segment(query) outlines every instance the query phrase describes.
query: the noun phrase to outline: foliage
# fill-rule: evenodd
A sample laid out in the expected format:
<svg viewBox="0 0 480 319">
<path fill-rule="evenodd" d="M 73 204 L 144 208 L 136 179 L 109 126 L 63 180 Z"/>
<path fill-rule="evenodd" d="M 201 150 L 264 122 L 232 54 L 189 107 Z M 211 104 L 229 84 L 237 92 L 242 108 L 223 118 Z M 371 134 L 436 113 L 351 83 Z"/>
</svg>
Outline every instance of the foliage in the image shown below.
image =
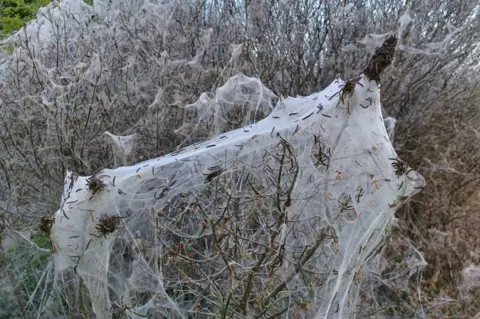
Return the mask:
<svg viewBox="0 0 480 319">
<path fill-rule="evenodd" d="M 35 17 L 39 8 L 46 5 L 52 1 L 48 0 L 4 0 L 0 2 L 0 39 L 18 30 L 25 24 Z"/>
<path fill-rule="evenodd" d="M 2 256 L 0 264 L 5 263 L 7 264 L 2 266 L 3 270 L 6 275 L 4 280 L 9 280 L 12 285 L 3 282 L 5 293 L 9 287 L 14 291 L 9 294 L 4 293 L 0 299 L 0 304 L 2 311 L 2 318 L 18 318 L 24 309 L 24 305 L 28 304 L 31 294 L 35 290 L 46 267 L 50 260 L 50 254 L 46 252 L 36 252 L 34 247 L 25 242 L 20 242 L 12 245 L 5 253 L 1 253 Z M 30 236 L 31 243 L 42 248 L 51 249 L 50 239 L 45 234 L 35 233 Z M 38 304 L 38 301 L 33 304 Z"/>
</svg>

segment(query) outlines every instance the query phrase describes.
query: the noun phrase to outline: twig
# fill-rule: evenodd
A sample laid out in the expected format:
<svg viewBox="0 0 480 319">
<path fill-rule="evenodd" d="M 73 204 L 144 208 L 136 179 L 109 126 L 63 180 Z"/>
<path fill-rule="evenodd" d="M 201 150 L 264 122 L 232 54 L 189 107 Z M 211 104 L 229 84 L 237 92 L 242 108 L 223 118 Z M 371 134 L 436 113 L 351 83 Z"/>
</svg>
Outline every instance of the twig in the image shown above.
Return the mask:
<svg viewBox="0 0 480 319">
<path fill-rule="evenodd" d="M 300 259 L 295 268 L 293 272 L 291 272 L 283 282 L 268 296 L 262 301 L 262 306 L 266 307 L 271 299 L 273 298 L 284 289 L 289 282 L 300 272 L 302 268 L 310 259 L 316 251 L 326 236 L 324 232 L 322 232 L 317 239 L 313 247 L 309 249 L 305 248 Z M 303 255 L 303 260 L 302 258 Z"/>
</svg>

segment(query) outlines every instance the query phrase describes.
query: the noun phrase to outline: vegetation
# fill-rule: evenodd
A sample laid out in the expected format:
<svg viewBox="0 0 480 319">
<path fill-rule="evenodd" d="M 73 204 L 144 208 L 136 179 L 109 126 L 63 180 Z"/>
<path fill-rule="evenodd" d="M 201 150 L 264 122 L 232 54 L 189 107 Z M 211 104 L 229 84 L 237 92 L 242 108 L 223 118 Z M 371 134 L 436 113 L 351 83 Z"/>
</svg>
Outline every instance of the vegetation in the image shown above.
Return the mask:
<svg viewBox="0 0 480 319">
<path fill-rule="evenodd" d="M 397 224 L 389 228 L 390 238 L 378 255 L 379 273 L 365 271 L 364 278 L 370 283 L 361 288 L 362 302 L 358 315 L 400 318 L 414 318 L 420 314 L 429 318 L 472 317 L 480 312 L 480 285 L 465 281 L 465 268 L 480 266 L 480 135 L 478 131 L 480 87 L 478 72 L 480 25 L 477 0 L 454 0 L 290 1 L 286 0 L 220 1 L 196 0 L 186 2 L 174 11 L 168 21 L 144 21 L 125 8 L 120 12 L 115 32 L 95 33 L 86 29 L 74 44 L 65 42 L 66 36 L 35 57 L 26 53 L 10 63 L 22 65 L 1 76 L 8 77 L 8 85 L 0 86 L 0 190 L 0 202 L 15 203 L 7 209 L 0 205 L 0 214 L 12 228 L 17 228 L 18 215 L 33 217 L 31 224 L 58 209 L 66 169 L 89 173 L 112 165 L 112 155 L 104 140 L 103 131 L 113 131 L 120 135 L 137 134 L 139 142 L 128 161 L 134 162 L 172 151 L 179 145 L 191 144 L 208 136 L 208 129 L 185 137 L 176 133 L 181 123 L 196 116 L 179 107 L 194 102 L 202 92 L 212 91 L 237 72 L 258 77 L 278 94 L 307 95 L 320 90 L 339 74 L 344 78 L 350 78 L 380 44 L 375 37 L 398 28 L 398 21 L 412 19 L 405 29 L 392 65 L 382 80 L 383 113 L 396 119 L 395 146 L 401 158 L 424 175 L 427 182 L 425 189 L 397 213 Z M 33 17 L 39 6 L 50 2 L 41 0 L 33 2 L 11 0 L 0 3 L 0 28 L 3 36 L 16 30 Z M 29 293 L 34 281 L 26 271 L 22 290 Z M 17 44 L 24 52 L 31 53 L 32 45 L 26 42 Z M 101 69 L 88 68 L 93 62 L 101 64 Z M 133 29 L 127 26 L 130 20 L 138 22 Z M 64 25 L 58 25 L 56 31 L 62 35 Z M 44 265 L 44 259 L 38 258 L 35 265 Z"/>
<path fill-rule="evenodd" d="M 18 30 L 25 24 L 35 17 L 39 8 L 46 5 L 52 1 L 50 0 L 0 0 L 0 39 Z"/>
<path fill-rule="evenodd" d="M 22 314 L 24 307 L 28 302 L 32 293 L 36 288 L 44 271 L 49 261 L 50 254 L 46 252 L 40 252 L 36 251 L 35 247 L 25 242 L 19 242 L 11 246 L 6 252 L 0 251 L 0 267 L 5 274 L 3 285 L 4 289 L 12 289 L 16 299 L 8 299 L 4 293 L 0 299 L 0 307 L 2 310 L 2 318 L 19 318 Z M 35 233 L 30 236 L 31 242 L 38 247 L 47 249 L 51 249 L 50 239 L 44 233 Z M 33 303 L 37 305 L 38 301 Z"/>
</svg>

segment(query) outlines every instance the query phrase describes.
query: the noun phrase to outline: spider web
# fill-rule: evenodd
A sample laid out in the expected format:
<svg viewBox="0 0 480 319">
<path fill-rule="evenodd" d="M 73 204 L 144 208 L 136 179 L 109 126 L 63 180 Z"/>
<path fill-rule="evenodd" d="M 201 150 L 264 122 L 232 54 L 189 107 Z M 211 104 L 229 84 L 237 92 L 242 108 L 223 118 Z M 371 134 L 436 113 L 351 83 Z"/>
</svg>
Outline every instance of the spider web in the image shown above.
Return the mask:
<svg viewBox="0 0 480 319">
<path fill-rule="evenodd" d="M 43 311 L 53 317 L 61 312 L 58 306 L 59 300 L 67 300 L 70 307 L 78 302 L 78 287 L 82 285 L 97 318 L 111 318 L 127 313 L 131 318 L 154 318 L 204 318 L 221 315 L 229 317 L 258 317 L 302 312 L 306 317 L 327 318 L 344 318 L 354 312 L 364 262 L 373 256 L 397 207 L 423 187 L 423 178 L 398 158 L 390 142 L 382 117 L 378 84 L 361 75 L 349 95 L 342 92 L 345 82 L 339 79 L 320 92 L 304 97 L 281 99 L 267 117 L 253 124 L 220 134 L 207 141 L 189 146 L 167 155 L 130 166 L 103 170 L 88 178 L 67 171 L 61 206 L 56 215 L 50 235 L 56 251 L 52 294 Z M 224 98 L 239 92 L 239 86 L 257 89 L 252 96 L 260 96 L 261 105 L 272 105 L 271 96 L 258 80 L 238 75 L 219 88 L 210 102 L 232 106 L 240 102 Z M 195 106 L 205 126 L 210 109 L 202 109 L 201 99 Z M 187 131 L 199 126 L 186 125 L 182 129 Z M 226 122 L 225 118 L 214 117 L 212 121 Z"/>
<path fill-rule="evenodd" d="M 231 78 L 213 94 L 204 93 L 195 104 L 185 106 L 186 120 L 176 133 L 183 136 L 186 144 L 199 140 L 203 140 L 168 155 L 125 167 L 135 147 L 135 135 L 119 136 L 106 132 L 115 153 L 115 169 L 104 169 L 90 176 L 80 176 L 77 172 L 67 171 L 60 207 L 51 221 L 50 237 L 54 248 L 54 256 L 32 288 L 24 308 L 39 318 L 87 317 L 108 318 L 212 318 L 256 318 L 286 316 L 312 318 L 345 318 L 354 314 L 364 265 L 374 256 L 397 207 L 423 187 L 423 178 L 397 157 L 389 138 L 394 130 L 386 130 L 381 111 L 379 83 L 379 72 L 391 62 L 390 57 L 377 50 L 377 63 L 369 64 L 366 74 L 347 82 L 337 79 L 322 91 L 303 97 L 278 98 L 257 79 L 239 75 Z M 34 34 L 29 41 L 39 50 L 48 50 L 52 32 L 48 22 L 65 19 L 66 15 L 76 22 L 68 25 L 69 34 L 79 36 L 71 41 L 81 43 L 81 31 L 97 18 L 113 23 L 122 10 L 135 13 L 143 19 L 132 19 L 132 25 L 151 21 L 157 28 L 176 7 L 170 4 L 113 2 L 108 10 L 106 2 L 95 1 L 95 10 L 81 1 L 68 0 L 40 10 L 39 19 L 26 26 L 25 33 Z M 84 74 L 84 80 L 101 84 L 110 81 L 111 70 L 101 68 L 100 54 L 94 55 Z M 39 252 L 51 253 L 32 244 L 17 260 L 23 260 Z M 54 97 L 42 91 L 42 104 L 49 106 Z M 149 84 L 152 73 L 138 73 Z M 158 91 L 152 106 L 162 100 L 162 90 Z M 30 242 L 21 232 L 15 232 L 23 239 Z M 199 67 L 194 57 L 190 64 Z M 201 41 L 209 39 L 207 31 Z M 233 55 L 241 54 L 237 46 Z M 170 66 L 184 63 L 171 61 Z M 52 82 L 55 91 L 61 87 Z M 61 8 L 68 8 L 64 17 Z M 45 75 L 51 71 L 44 66 Z M 97 37 L 95 44 L 104 41 Z M 79 62 L 79 69 L 87 66 Z"/>
</svg>

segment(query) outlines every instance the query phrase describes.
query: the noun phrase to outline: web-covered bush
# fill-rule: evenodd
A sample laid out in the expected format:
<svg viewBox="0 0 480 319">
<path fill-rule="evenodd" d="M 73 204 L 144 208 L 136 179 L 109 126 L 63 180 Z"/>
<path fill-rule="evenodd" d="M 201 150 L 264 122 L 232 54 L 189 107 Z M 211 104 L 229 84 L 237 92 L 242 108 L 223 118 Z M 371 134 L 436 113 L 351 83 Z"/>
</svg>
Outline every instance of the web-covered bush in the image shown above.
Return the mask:
<svg viewBox="0 0 480 319">
<path fill-rule="evenodd" d="M 394 68 L 386 74 L 382 91 L 383 100 L 393 115 L 400 116 L 410 110 L 400 123 L 397 144 L 407 158 L 422 149 L 435 147 L 429 136 L 418 133 L 419 123 L 437 112 L 438 97 L 460 94 L 463 113 L 455 125 L 476 121 L 473 113 L 468 111 L 470 95 L 464 94 L 475 87 L 475 81 L 453 90 L 463 79 L 461 62 L 475 59 L 473 42 L 463 40 L 478 27 L 474 1 L 463 3 L 459 14 L 445 6 L 445 2 L 407 4 L 377 1 L 361 4 L 318 2 L 274 1 L 270 7 L 260 0 L 247 4 L 240 1 L 160 1 L 117 2 L 96 1 L 90 6 L 81 1 L 53 2 L 39 13 L 39 17 L 6 44 L 0 67 L 1 145 L 0 169 L 2 221 L 9 237 L 16 237 L 33 257 L 48 251 L 22 232 L 21 228 L 50 230 L 52 214 L 57 210 L 67 169 L 87 177 L 102 168 L 125 166 L 173 152 L 191 144 L 218 137 L 223 133 L 258 123 L 278 107 L 281 96 L 321 92 L 340 73 L 345 79 L 355 75 L 370 55 L 389 35 L 386 31 L 395 30 L 401 36 Z M 153 218 L 145 207 L 159 207 L 136 198 L 126 206 L 132 208 L 120 219 L 97 210 L 89 227 L 92 234 L 113 230 L 120 238 L 102 243 L 113 250 L 106 255 L 111 257 L 106 281 L 118 290 L 108 298 L 113 306 L 108 312 L 118 316 L 129 307 L 143 311 L 166 305 L 173 309 L 193 303 L 191 295 L 216 296 L 194 285 L 198 275 L 190 266 L 187 273 L 165 271 L 165 276 L 193 293 L 182 299 L 171 285 L 154 305 L 141 303 L 152 299 L 148 279 L 127 289 L 134 292 L 148 286 L 134 298 L 119 287 L 131 273 L 129 259 L 138 254 L 142 242 L 147 248 L 155 237 L 152 232 L 142 239 L 142 233 L 125 234 L 125 229 L 149 229 Z M 92 307 L 106 307 L 91 304 L 89 294 L 95 281 L 82 279 L 81 267 L 74 268 L 70 257 L 53 267 L 51 262 L 43 272 L 43 264 L 29 271 L 30 281 L 35 283 L 35 290 L 16 283 L 26 280 L 21 275 L 26 255 L 6 254 L 6 264 L 13 270 L 2 286 L 19 306 L 17 310 L 33 316 L 49 312 L 67 316 L 92 316 Z M 250 194 L 234 193 L 238 196 L 257 196 L 253 190 L 276 194 L 265 185 L 278 168 L 278 162 L 272 172 L 256 167 L 250 169 L 255 178 L 227 170 L 214 181 L 220 189 L 210 190 L 212 183 L 192 188 L 197 197 L 224 192 L 225 187 L 238 192 L 245 183 L 254 185 Z M 368 264 L 355 278 L 368 279 L 369 288 L 359 292 L 371 298 L 363 313 L 382 311 L 392 298 L 375 298 L 384 287 L 382 280 L 369 273 Z M 181 208 L 187 211 L 217 203 L 203 196 L 197 206 L 191 197 L 173 196 L 158 225 L 166 227 L 172 214 Z M 310 130 L 289 123 L 292 135 L 296 162 L 306 161 L 307 155 L 296 153 L 317 143 L 300 135 Z M 324 231 L 324 242 L 334 245 L 344 228 L 334 223 L 334 234 L 329 227 L 339 216 L 332 213 L 328 224 L 302 229 Z M 91 205 L 104 205 L 96 203 L 117 181 L 107 180 L 106 186 L 96 180 L 87 192 L 95 192 Z M 199 242 L 182 243 L 178 234 L 167 234 L 170 229 L 154 230 L 176 246 L 198 249 Z M 423 263 L 412 262 L 406 266 L 382 268 L 384 278 L 420 268 Z M 325 277 L 332 279 L 340 263 L 352 272 L 364 255 L 360 254 L 353 264 L 341 259 L 323 267 L 331 269 Z M 436 128 L 447 119 L 455 118 L 456 103 L 444 103 L 446 117 L 428 122 Z M 299 308 L 322 314 L 321 301 L 295 300 Z M 149 184 L 141 186 L 135 171 L 135 179 L 124 182 L 147 197 L 152 195 Z M 262 150 L 282 154 L 277 141 L 259 138 Z M 88 252 L 97 238 L 82 233 L 82 239 L 71 238 Z M 185 228 L 180 235 L 190 234 L 197 229 L 193 223 L 196 216 L 175 222 Z M 352 190 L 333 198 L 336 205 L 351 207 Z M 310 160 L 324 162 L 329 155 L 322 143 Z M 448 200 L 448 189 L 434 183 L 435 192 L 426 192 L 432 198 L 440 189 L 442 202 Z M 352 299 L 347 297 L 344 304 L 339 302 L 337 315 L 349 313 Z M 254 207 L 268 212 L 273 204 L 265 199 Z M 350 274 L 337 277 L 342 290 L 351 280 Z M 425 210 L 424 202 L 410 204 L 408 212 Z M 336 311 L 339 294 L 323 304 Z M 296 174 L 282 169 L 282 178 L 290 182 Z M 384 213 L 376 226 L 388 221 L 394 209 Z M 405 256 L 419 259 L 414 249 L 407 245 Z M 342 112 L 355 114 L 353 103 L 346 103 Z M 447 125 L 448 130 L 436 129 L 438 135 L 456 131 L 454 125 Z M 349 220 L 355 217 L 351 210 L 344 210 L 340 217 Z M 256 236 L 254 224 L 251 228 L 243 227 L 244 235 Z M 337 289 L 327 286 L 318 289 L 320 294 L 331 293 Z M 216 207 L 228 206 L 228 213 L 237 210 L 219 199 Z M 179 168 L 167 166 L 167 170 L 191 177 Z M 289 285 L 289 296 L 304 298 Z M 378 166 L 388 167 L 391 175 L 393 159 Z M 238 261 L 245 278 L 250 269 Z M 253 293 L 266 295 L 255 282 Z M 147 258 L 159 252 L 141 249 Z M 403 281 L 405 292 L 412 288 L 411 282 Z M 422 308 L 416 300 L 406 308 Z M 464 148 L 471 148 L 472 139 L 464 140 Z M 57 294 L 47 298 L 53 284 Z M 99 261 L 89 267 L 107 267 Z M 105 202 L 123 201 L 106 196 Z M 291 264 L 282 264 L 279 269 L 291 269 Z M 338 102 L 338 94 L 325 104 Z M 157 186 L 164 181 L 155 179 L 150 182 Z M 446 138 L 440 145 L 455 143 Z M 165 243 L 154 242 L 153 247 L 162 247 Z M 257 311 L 249 302 L 247 311 Z M 174 184 L 179 190 L 190 186 Z M 392 136 L 392 126 L 384 136 Z M 240 219 L 238 225 L 251 225 Z M 238 242 L 244 250 L 250 246 Z M 381 251 L 381 245 L 369 258 Z M 472 161 L 464 164 L 473 169 Z M 347 130 L 348 136 L 359 137 Z M 431 14 L 431 10 L 447 15 Z"/>
<path fill-rule="evenodd" d="M 182 318 L 192 316 L 248 317 L 303 313 L 308 316 L 341 317 L 354 313 L 364 261 L 375 252 L 395 209 L 423 186 L 423 179 L 397 157 L 390 143 L 381 113 L 379 93 L 379 74 L 392 60 L 396 40 L 393 36 L 377 53 L 363 74 L 348 81 L 336 80 L 326 89 L 310 96 L 280 100 L 257 80 L 241 76 L 233 77 L 212 96 L 204 95 L 189 107 L 198 122 L 181 126 L 177 132 L 202 137 L 201 129 L 214 132 L 215 138 L 133 166 L 105 169 L 85 178 L 70 170 L 65 180 L 61 207 L 50 224 L 44 227 L 52 240 L 55 267 L 49 266 L 30 297 L 39 316 L 94 315 L 103 318 L 121 316 Z M 125 138 L 108 133 L 123 161 L 131 151 L 133 135 Z M 110 73 L 98 75 L 100 59 L 96 58 L 85 74 L 88 81 L 105 84 Z M 243 127 L 232 131 L 231 125 Z"/>
<path fill-rule="evenodd" d="M 239 129 L 222 133 L 210 140 L 181 149 L 165 156 L 130 166 L 102 170 L 86 178 L 68 171 L 61 206 L 51 230 L 51 237 L 56 252 L 52 294 L 43 311 L 51 316 L 58 316 L 58 303 L 76 304 L 74 294 L 83 280 L 95 314 L 102 318 L 126 314 L 132 317 L 179 318 L 194 317 L 267 317 L 281 315 L 332 318 L 343 318 L 354 314 L 359 286 L 362 281 L 364 262 L 373 256 L 397 207 L 423 187 L 423 178 L 397 157 L 389 141 L 380 110 L 378 83 L 368 71 L 380 68 L 374 65 L 359 77 L 346 82 L 337 79 L 324 90 L 307 97 L 282 99 L 265 119 Z M 234 94 L 243 80 L 248 84 L 257 80 L 236 77 L 217 90 L 217 101 L 225 91 Z M 254 96 L 269 90 L 258 86 Z M 263 104 L 270 105 L 270 99 L 259 98 Z"/>
</svg>

